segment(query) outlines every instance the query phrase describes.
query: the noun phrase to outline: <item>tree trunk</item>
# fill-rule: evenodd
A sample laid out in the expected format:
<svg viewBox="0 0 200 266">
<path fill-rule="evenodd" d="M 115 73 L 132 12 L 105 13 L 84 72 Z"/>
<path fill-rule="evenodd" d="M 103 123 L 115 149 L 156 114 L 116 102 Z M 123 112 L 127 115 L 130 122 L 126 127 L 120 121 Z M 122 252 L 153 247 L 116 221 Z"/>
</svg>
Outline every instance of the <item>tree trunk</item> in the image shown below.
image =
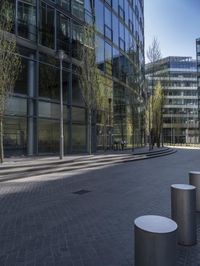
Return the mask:
<svg viewBox="0 0 200 266">
<path fill-rule="evenodd" d="M 3 163 L 4 158 L 4 154 L 3 139 L 3 119 L 4 118 L 0 117 L 0 162 Z"/>
<path fill-rule="evenodd" d="M 134 129 L 132 129 L 132 151 L 134 151 L 134 145 L 135 147 L 134 142 Z"/>
<path fill-rule="evenodd" d="M 92 124 L 92 120 L 91 122 L 92 118 L 91 120 L 92 113 L 91 115 L 91 111 L 89 108 L 88 113 L 88 122 L 87 137 L 87 151 L 90 155 L 92 153 L 91 148 L 91 140 L 92 142 L 91 134 L 92 128 L 91 130 Z"/>
</svg>

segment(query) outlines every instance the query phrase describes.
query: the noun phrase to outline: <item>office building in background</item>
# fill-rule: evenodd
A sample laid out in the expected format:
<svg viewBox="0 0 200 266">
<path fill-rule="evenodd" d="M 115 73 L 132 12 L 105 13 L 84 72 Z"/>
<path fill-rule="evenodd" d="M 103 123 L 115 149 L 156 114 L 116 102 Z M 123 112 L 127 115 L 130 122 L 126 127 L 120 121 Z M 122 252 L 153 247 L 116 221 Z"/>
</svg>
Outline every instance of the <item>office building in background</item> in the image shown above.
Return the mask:
<svg viewBox="0 0 200 266">
<path fill-rule="evenodd" d="M 171 56 L 157 61 L 153 64 L 146 64 L 146 77 L 148 81 L 148 87 L 152 95 L 152 85 L 155 86 L 156 82 L 160 80 L 161 82 L 164 94 L 164 105 L 161 111 L 163 115 L 163 130 L 162 134 L 163 142 L 172 144 L 179 143 L 193 144 L 199 142 L 198 125 L 198 102 L 197 79 L 197 67 L 196 60 L 194 60 L 190 57 L 179 57 Z"/>
</svg>

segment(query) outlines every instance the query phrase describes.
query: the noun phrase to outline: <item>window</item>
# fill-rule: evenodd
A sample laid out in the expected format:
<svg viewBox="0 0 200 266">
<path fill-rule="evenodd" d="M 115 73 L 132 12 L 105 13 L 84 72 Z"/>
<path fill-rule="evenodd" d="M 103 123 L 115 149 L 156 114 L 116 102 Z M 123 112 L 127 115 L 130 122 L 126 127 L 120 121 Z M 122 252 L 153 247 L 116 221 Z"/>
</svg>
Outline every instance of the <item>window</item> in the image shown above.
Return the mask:
<svg viewBox="0 0 200 266">
<path fill-rule="evenodd" d="M 197 53 L 200 53 L 200 44 L 197 44 Z"/>
<path fill-rule="evenodd" d="M 38 142 L 39 152 L 42 153 L 51 153 L 58 152 L 59 150 L 59 121 L 54 120 L 40 119 L 38 121 Z"/>
<path fill-rule="evenodd" d="M 119 0 L 119 5 L 123 10 L 124 8 L 124 0 Z"/>
<path fill-rule="evenodd" d="M 104 42 L 102 38 L 101 40 L 101 38 L 97 36 L 96 39 L 96 62 L 98 66 L 99 69 L 103 71 L 104 71 Z"/>
<path fill-rule="evenodd" d="M 27 115 L 27 99 L 19 97 L 12 97 L 8 99 L 8 104 L 7 102 L 8 108 L 6 111 L 6 114 L 12 115 L 25 116 Z"/>
<path fill-rule="evenodd" d="M 70 0 L 57 0 L 58 4 L 64 9 L 70 11 Z"/>
<path fill-rule="evenodd" d="M 120 17 L 124 20 L 125 14 L 124 10 L 120 7 L 122 6 L 119 6 L 119 9 L 118 13 Z"/>
<path fill-rule="evenodd" d="M 132 22 L 129 18 L 129 28 L 132 33 L 134 32 L 134 27 Z"/>
<path fill-rule="evenodd" d="M 112 75 L 112 46 L 110 45 L 106 42 L 105 43 L 105 70 L 107 74 Z"/>
<path fill-rule="evenodd" d="M 82 105 L 83 107 L 84 103 L 83 101 L 82 94 L 80 84 L 80 80 L 79 76 L 78 76 L 74 74 L 72 76 L 72 103 L 76 105 Z"/>
<path fill-rule="evenodd" d="M 40 4 L 40 42 L 41 44 L 50 48 L 54 48 L 54 9 L 51 7 L 42 2 Z"/>
<path fill-rule="evenodd" d="M 81 48 L 83 40 L 83 33 L 82 26 L 78 24 L 75 22 L 73 22 L 72 25 L 72 57 L 74 57 L 80 60 L 81 58 Z"/>
<path fill-rule="evenodd" d="M 105 6 L 105 21 L 104 32 L 105 36 L 111 40 L 112 40 L 112 28 L 111 30 L 112 26 L 111 11 L 107 8 Z"/>
<path fill-rule="evenodd" d="M 104 32 L 105 36 L 106 37 L 111 40 L 112 40 L 112 31 L 109 27 L 105 25 L 105 30 L 104 28 L 105 34 Z"/>
<path fill-rule="evenodd" d="M 112 6 L 112 0 L 105 0 L 105 1 L 108 5 Z M 117 0 L 113 0 L 115 1 Z"/>
<path fill-rule="evenodd" d="M 138 19 L 139 17 L 139 12 L 138 7 L 139 6 L 135 5 L 135 14 Z"/>
<path fill-rule="evenodd" d="M 70 32 L 69 23 L 69 19 L 61 14 L 58 13 L 57 18 L 57 48 L 60 49 L 64 50 L 68 55 L 70 51 Z"/>
<path fill-rule="evenodd" d="M 60 115 L 60 104 L 58 103 L 54 103 L 42 101 L 39 101 L 38 105 L 38 109 L 39 117 L 57 119 L 59 119 Z M 63 117 L 65 121 L 67 118 L 67 109 L 65 104 L 63 111 Z"/>
<path fill-rule="evenodd" d="M 95 1 L 86 0 L 84 1 L 85 13 L 85 21 L 90 24 L 92 25 L 93 21 L 92 13 L 94 2 Z"/>
<path fill-rule="evenodd" d="M 72 7 L 72 14 L 81 20 L 84 20 L 84 1 L 82 0 L 72 0 L 71 9 Z"/>
<path fill-rule="evenodd" d="M 129 50 L 130 52 L 130 47 L 131 49 L 130 44 L 130 40 L 129 36 L 130 36 L 129 32 L 127 28 L 125 28 L 125 44 L 127 53 Z"/>
<path fill-rule="evenodd" d="M 125 27 L 124 26 L 120 21 L 119 26 L 119 30 L 120 34 L 119 34 L 121 39 L 124 40 L 124 35 Z"/>
<path fill-rule="evenodd" d="M 118 0 L 113 0 L 112 4 L 113 8 L 115 11 L 116 12 L 118 12 Z"/>
<path fill-rule="evenodd" d="M 85 113 L 85 109 L 83 108 L 72 107 L 72 121 L 75 122 L 81 123 L 85 123 L 85 118 L 86 120 Z"/>
<path fill-rule="evenodd" d="M 124 82 L 126 82 L 127 75 L 126 66 L 127 65 L 127 61 L 126 57 L 121 54 L 120 55 L 119 68 L 120 80 Z"/>
<path fill-rule="evenodd" d="M 103 4 L 100 0 L 96 0 L 95 3 L 95 11 L 96 25 L 97 31 L 101 32 L 100 33 L 104 34 L 104 29 L 103 16 L 104 18 Z"/>
<path fill-rule="evenodd" d="M 125 44 L 124 39 L 123 41 L 120 37 L 119 42 L 119 46 L 121 50 L 125 50 Z"/>
<path fill-rule="evenodd" d="M 39 95 L 40 97 L 44 97 L 50 99 L 59 100 L 59 85 L 60 87 L 59 80 L 59 69 L 56 69 L 55 67 L 40 63 L 39 68 Z"/>
<path fill-rule="evenodd" d="M 119 46 L 119 22 L 117 17 L 113 14 L 112 18 L 113 22 L 112 24 L 113 26 L 113 41 L 115 45 Z"/>
<path fill-rule="evenodd" d="M 13 152 L 17 152 L 17 154 L 26 154 L 27 142 L 27 122 L 25 118 L 21 117 L 11 117 L 7 116 L 5 120 L 4 131 L 4 139 L 5 153 L 8 155 L 13 155 Z"/>
<path fill-rule="evenodd" d="M 117 49 L 113 48 L 113 52 L 112 67 L 113 73 L 112 73 L 114 77 L 119 78 L 119 62 L 120 58 L 119 51 Z"/>
<path fill-rule="evenodd" d="M 27 1 L 19 1 L 18 4 L 18 32 L 19 36 L 26 38 L 33 41 L 36 41 L 36 1 L 34 0 L 31 0 Z"/>
<path fill-rule="evenodd" d="M 111 27 L 111 11 L 107 8 L 105 6 L 105 25 L 107 25 L 110 29 Z"/>
<path fill-rule="evenodd" d="M 28 95 L 32 94 L 33 97 L 35 92 L 34 89 L 35 89 L 36 73 L 36 66 L 34 61 L 23 58 L 21 59 L 22 69 L 20 72 L 17 80 L 15 84 L 15 87 L 14 92 L 17 93 Z"/>
<path fill-rule="evenodd" d="M 128 1 L 129 0 L 125 0 L 124 4 L 125 6 L 125 22 L 128 26 L 129 18 L 129 12 L 131 12 L 130 7 Z"/>
<path fill-rule="evenodd" d="M 85 151 L 86 147 L 86 127 L 83 125 L 72 125 L 72 149 L 75 151 Z"/>
</svg>

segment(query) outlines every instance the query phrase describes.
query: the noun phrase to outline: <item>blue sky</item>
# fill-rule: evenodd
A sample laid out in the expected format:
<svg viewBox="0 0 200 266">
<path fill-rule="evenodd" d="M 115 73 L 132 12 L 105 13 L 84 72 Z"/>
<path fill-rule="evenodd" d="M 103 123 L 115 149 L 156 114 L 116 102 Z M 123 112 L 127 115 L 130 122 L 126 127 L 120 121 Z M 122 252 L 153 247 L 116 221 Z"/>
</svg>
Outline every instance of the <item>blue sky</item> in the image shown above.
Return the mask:
<svg viewBox="0 0 200 266">
<path fill-rule="evenodd" d="M 145 18 L 145 55 L 146 57 L 146 52 L 154 37 L 155 36 L 159 42 L 162 55 L 162 57 L 171 56 L 192 56 L 194 59 L 196 56 L 195 39 L 200 37 L 200 0 L 144 0 Z"/>
</svg>

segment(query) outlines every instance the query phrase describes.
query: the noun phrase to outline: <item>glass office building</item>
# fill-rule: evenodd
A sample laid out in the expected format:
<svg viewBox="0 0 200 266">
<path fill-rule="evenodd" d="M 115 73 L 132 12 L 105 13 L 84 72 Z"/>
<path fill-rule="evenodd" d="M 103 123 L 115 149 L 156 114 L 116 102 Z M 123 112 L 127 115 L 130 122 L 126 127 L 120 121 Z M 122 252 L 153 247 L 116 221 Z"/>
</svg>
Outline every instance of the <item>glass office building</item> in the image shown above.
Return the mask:
<svg viewBox="0 0 200 266">
<path fill-rule="evenodd" d="M 199 37 L 196 41 L 196 51 L 197 67 L 197 80 L 198 96 L 198 121 L 200 121 L 200 39 Z M 199 124 L 199 139 L 200 137 L 200 122 Z"/>
<path fill-rule="evenodd" d="M 198 104 L 197 81 L 197 71 L 196 60 L 194 60 L 190 57 L 175 57 L 173 56 L 171 57 L 164 58 L 155 62 L 154 67 L 151 63 L 146 65 L 146 76 L 149 82 L 149 89 L 152 90 L 152 84 L 155 84 L 155 80 L 160 80 L 164 91 L 164 95 L 165 99 L 163 109 L 162 111 L 163 115 L 163 141 L 166 143 L 199 143 L 198 128 Z"/>
<path fill-rule="evenodd" d="M 56 56 L 56 51 L 60 49 L 64 50 L 66 55 L 63 64 L 64 128 L 64 147 L 65 153 L 86 152 L 87 112 L 81 95 L 80 80 L 79 76 L 80 72 L 79 63 L 81 59 L 79 51 L 82 43 L 83 25 L 94 22 L 96 30 L 96 61 L 104 79 L 105 89 L 109 91 L 109 111 L 105 115 L 101 110 L 97 111 L 96 117 L 93 121 L 92 133 L 93 137 L 93 149 L 104 147 L 111 147 L 114 139 L 124 138 L 127 142 L 131 142 L 130 101 L 130 94 L 134 95 L 136 106 L 142 94 L 141 88 L 135 85 L 134 75 L 142 83 L 144 64 L 144 23 L 143 0 L 93 0 L 18 0 L 14 1 L 10 0 L 14 4 L 15 14 L 15 21 L 12 32 L 17 36 L 17 42 L 22 60 L 22 70 L 16 83 L 13 96 L 9 101 L 5 117 L 4 140 L 5 153 L 9 155 L 22 154 L 29 155 L 59 152 L 59 121 L 60 117 L 59 100 L 59 90 L 60 86 L 59 73 L 59 61 Z M 102 124 L 102 116 L 106 117 Z"/>
</svg>

